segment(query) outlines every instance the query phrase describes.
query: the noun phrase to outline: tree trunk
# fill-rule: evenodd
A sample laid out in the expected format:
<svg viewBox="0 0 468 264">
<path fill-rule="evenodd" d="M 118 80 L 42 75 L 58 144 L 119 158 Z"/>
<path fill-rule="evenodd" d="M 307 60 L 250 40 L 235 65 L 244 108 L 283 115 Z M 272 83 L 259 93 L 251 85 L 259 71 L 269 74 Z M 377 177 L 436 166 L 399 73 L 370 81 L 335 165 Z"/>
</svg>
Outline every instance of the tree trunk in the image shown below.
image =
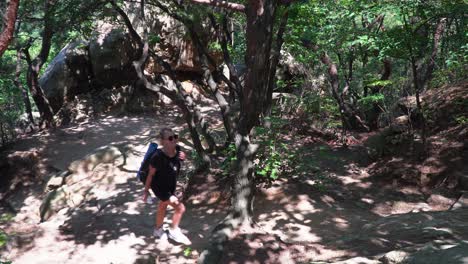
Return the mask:
<svg viewBox="0 0 468 264">
<path fill-rule="evenodd" d="M 27 83 L 32 96 L 34 101 L 41 115 L 41 120 L 42 118 L 41 124 L 44 120 L 46 123 L 46 127 L 50 127 L 53 126 L 53 111 L 51 106 L 42 89 L 39 84 L 38 76 L 40 69 L 37 65 L 29 64 L 27 74 Z"/>
<path fill-rule="evenodd" d="M 247 42 L 246 61 L 247 68 L 244 85 L 240 94 L 240 114 L 237 129 L 236 138 L 237 160 L 236 168 L 238 172 L 234 175 L 233 192 L 231 203 L 231 212 L 214 231 L 207 249 L 203 251 L 199 259 L 199 263 L 218 263 L 222 253 L 224 244 L 240 225 L 250 226 L 252 219 L 252 206 L 254 194 L 253 177 L 253 160 L 255 156 L 256 146 L 250 143 L 250 135 L 253 127 L 259 123 L 259 118 L 265 109 L 268 92 L 270 73 L 271 67 L 276 67 L 271 60 L 271 46 L 273 35 L 273 28 L 277 5 L 276 0 L 250 0 L 246 6 L 247 26 L 246 38 Z"/>
<path fill-rule="evenodd" d="M 33 60 L 31 60 L 28 46 L 24 51 L 28 64 L 27 79 L 27 83 L 33 98 L 41 115 L 41 122 L 45 120 L 46 127 L 50 127 L 54 125 L 53 120 L 53 116 L 54 114 L 49 102 L 39 84 L 39 73 L 43 65 L 49 56 L 52 38 L 54 34 L 52 22 L 52 18 L 53 14 L 51 10 L 53 4 L 53 0 L 46 0 L 44 6 L 44 28 L 42 34 L 42 40 L 40 54 Z"/>
<path fill-rule="evenodd" d="M 417 118 L 420 123 L 421 129 L 421 134 L 424 151 L 423 150 L 423 155 L 425 154 L 426 138 L 426 123 L 424 113 L 422 107 L 420 96 L 420 88 L 418 80 L 418 73 L 415 56 L 411 56 L 411 62 L 413 77 L 413 81 L 416 98 L 417 110 Z M 411 50 L 410 52 L 412 54 L 413 54 Z"/>
<path fill-rule="evenodd" d="M 4 29 L 2 33 L 0 35 L 0 56 L 1 58 L 3 54 L 7 48 L 13 37 L 18 8 L 19 4 L 19 0 L 10 0 L 7 9 L 4 19 L 6 24 Z"/>
<path fill-rule="evenodd" d="M 328 66 L 328 72 L 331 88 L 332 94 L 338 104 L 343 125 L 344 129 L 363 130 L 368 131 L 369 129 L 363 122 L 359 116 L 353 111 L 351 107 L 347 104 L 339 91 L 339 80 L 337 66 L 331 60 L 329 56 L 324 52 L 321 57 L 321 62 Z"/>
<path fill-rule="evenodd" d="M 31 103 L 30 103 L 28 91 L 24 87 L 20 80 L 21 70 L 21 52 L 19 49 L 17 52 L 17 62 L 15 76 L 14 82 L 15 84 L 22 93 L 23 100 L 28 118 L 32 125 L 34 126 L 35 124 L 34 119 L 32 113 Z"/>
<path fill-rule="evenodd" d="M 3 122 L 0 121 L 0 133 L 2 140 L 2 146 L 3 146 L 7 143 L 7 139 L 5 138 L 6 134 L 4 131 L 3 126 Z"/>
<path fill-rule="evenodd" d="M 269 78 L 268 89 L 266 101 L 263 115 L 266 117 L 271 115 L 272 109 L 272 97 L 274 89 L 276 86 L 276 79 L 275 77 L 276 73 L 276 69 L 280 59 L 281 53 L 281 49 L 284 41 L 283 36 L 286 29 L 289 13 L 289 5 L 287 5 L 281 19 L 276 40 L 276 44 L 273 53 L 271 67 L 269 70 Z M 272 122 L 266 121 L 266 127 L 270 127 Z"/>
</svg>

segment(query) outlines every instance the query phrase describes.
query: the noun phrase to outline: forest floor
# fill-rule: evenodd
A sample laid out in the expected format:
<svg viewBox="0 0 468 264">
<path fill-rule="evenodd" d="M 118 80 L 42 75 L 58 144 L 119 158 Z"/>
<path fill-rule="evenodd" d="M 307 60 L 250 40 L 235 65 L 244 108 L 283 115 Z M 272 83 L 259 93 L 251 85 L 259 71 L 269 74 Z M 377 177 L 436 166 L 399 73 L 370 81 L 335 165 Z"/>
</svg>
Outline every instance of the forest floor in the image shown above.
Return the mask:
<svg viewBox="0 0 468 264">
<path fill-rule="evenodd" d="M 157 241 L 152 235 L 156 206 L 141 202 L 143 185 L 135 179 L 135 174 L 150 138 L 163 126 L 173 126 L 177 132 L 186 129 L 183 120 L 175 110 L 159 116 L 108 116 L 78 125 L 32 135 L 15 143 L 10 153 L 35 151 L 47 167 L 63 170 L 72 162 L 102 146 L 123 144 L 127 147 L 125 164 L 118 166 L 103 164 L 94 169 L 93 174 L 105 180 L 105 184 L 98 184 L 93 187 L 94 198 L 71 210 L 62 210 L 46 221 L 40 223 L 39 210 L 47 178 L 26 180 L 8 199 L 9 208 L 1 206 L 0 228 L 8 235 L 8 242 L 0 251 L 0 260 L 9 260 L 16 264 L 48 263 L 194 263 L 208 241 L 211 231 L 227 212 L 226 182 L 214 171 L 194 176 L 186 186 L 185 202 L 187 209 L 180 226 L 193 242 L 191 246 L 176 245 L 173 241 Z M 347 147 L 311 141 L 298 144 L 297 149 L 300 154 L 304 173 L 283 177 L 258 191 L 255 200 L 254 211 L 256 224 L 253 235 L 240 233 L 226 245 L 222 263 L 291 263 L 334 262 L 359 257 L 375 260 L 390 251 L 423 246 L 445 238 L 468 241 L 468 227 L 453 221 L 467 219 L 467 210 L 458 211 L 457 215 L 444 216 L 439 213 L 448 212 L 460 196 L 442 189 L 425 190 L 413 185 L 402 185 L 398 182 L 381 181 L 370 172 L 371 163 L 367 159 L 366 152 L 360 141 Z M 192 147 L 183 133 L 181 143 L 187 150 Z M 194 171 L 191 158 L 185 164 L 185 171 Z M 443 230 L 444 224 L 451 227 L 450 234 Z M 438 219 L 442 221 L 431 225 L 424 224 Z M 427 233 L 428 228 L 438 232 Z M 166 217 L 166 226 L 171 221 Z M 394 222 L 381 222 L 386 219 Z"/>
</svg>

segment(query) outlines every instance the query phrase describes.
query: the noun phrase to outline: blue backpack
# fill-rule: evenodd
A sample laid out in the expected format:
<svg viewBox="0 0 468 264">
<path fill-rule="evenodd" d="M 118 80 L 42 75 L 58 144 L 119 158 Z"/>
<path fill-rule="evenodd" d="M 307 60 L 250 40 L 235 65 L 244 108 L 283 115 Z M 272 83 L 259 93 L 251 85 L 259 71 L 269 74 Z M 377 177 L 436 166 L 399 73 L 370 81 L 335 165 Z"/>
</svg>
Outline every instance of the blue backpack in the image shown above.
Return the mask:
<svg viewBox="0 0 468 264">
<path fill-rule="evenodd" d="M 158 150 L 158 144 L 156 143 L 151 142 L 149 145 L 139 169 L 137 173 L 137 177 L 141 182 L 145 183 L 149 170 L 150 161 L 153 156 Z"/>
</svg>

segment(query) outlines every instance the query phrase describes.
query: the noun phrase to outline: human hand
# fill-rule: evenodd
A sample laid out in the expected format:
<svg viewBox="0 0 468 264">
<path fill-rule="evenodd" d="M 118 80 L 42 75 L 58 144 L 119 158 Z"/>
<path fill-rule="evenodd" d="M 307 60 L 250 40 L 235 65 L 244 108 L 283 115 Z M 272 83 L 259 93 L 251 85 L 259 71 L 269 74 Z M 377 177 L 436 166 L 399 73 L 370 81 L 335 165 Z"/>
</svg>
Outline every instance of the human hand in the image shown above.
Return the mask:
<svg viewBox="0 0 468 264">
<path fill-rule="evenodd" d="M 186 155 L 184 151 L 180 151 L 179 154 L 179 159 L 180 161 L 184 161 L 186 159 Z"/>
<path fill-rule="evenodd" d="M 179 202 L 178 198 L 176 196 L 172 195 L 173 196 L 170 196 L 169 200 L 171 203 L 178 204 Z"/>
<path fill-rule="evenodd" d="M 142 200 L 144 200 L 142 201 L 146 203 L 148 196 L 148 191 L 144 191 L 143 198 Z"/>
</svg>

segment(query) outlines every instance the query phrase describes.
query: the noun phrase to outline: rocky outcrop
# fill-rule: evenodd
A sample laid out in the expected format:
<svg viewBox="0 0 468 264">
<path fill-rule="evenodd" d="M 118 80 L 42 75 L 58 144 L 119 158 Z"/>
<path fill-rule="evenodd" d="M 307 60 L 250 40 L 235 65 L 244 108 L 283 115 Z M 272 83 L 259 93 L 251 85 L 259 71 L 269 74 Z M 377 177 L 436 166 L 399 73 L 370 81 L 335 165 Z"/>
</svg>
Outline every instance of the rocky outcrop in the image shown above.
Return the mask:
<svg viewBox="0 0 468 264">
<path fill-rule="evenodd" d="M 108 164 L 114 166 L 123 165 L 125 162 L 125 155 L 117 146 L 105 146 L 95 150 L 93 153 L 71 163 L 66 171 L 59 172 L 51 176 L 46 186 L 47 193 L 43 199 L 39 209 L 41 221 L 45 221 L 58 212 L 63 209 L 72 209 L 79 206 L 88 199 L 94 187 L 103 184 L 107 184 L 112 179 L 105 179 L 105 173 L 101 177 L 96 171 L 98 166 Z"/>
<path fill-rule="evenodd" d="M 69 44 L 63 48 L 57 56 L 53 59 L 40 79 L 39 82 L 55 113 L 58 111 L 66 100 L 72 99 L 75 95 L 89 91 L 92 74 L 90 67 L 91 63 L 88 54 L 88 43 L 84 41 L 77 41 Z"/>
<path fill-rule="evenodd" d="M 131 63 L 138 58 L 139 52 L 135 44 L 131 40 L 130 36 L 120 29 L 113 29 L 108 32 L 100 35 L 90 41 L 89 46 L 89 58 L 91 65 L 93 74 L 93 78 L 97 86 L 108 88 L 117 87 L 124 85 L 133 83 L 136 78 L 136 74 Z"/>
<path fill-rule="evenodd" d="M 107 88 L 121 87 L 125 85 L 132 84 L 136 80 L 136 75 L 133 69 L 132 62 L 138 57 L 138 52 L 127 34 L 119 29 L 112 29 L 107 32 L 100 34 L 88 42 L 82 41 L 78 41 L 68 44 L 53 60 L 49 65 L 40 80 L 40 84 L 49 100 L 53 109 L 56 113 L 61 109 L 64 104 L 72 102 L 77 95 L 86 94 L 93 88 L 100 90 Z"/>
</svg>

